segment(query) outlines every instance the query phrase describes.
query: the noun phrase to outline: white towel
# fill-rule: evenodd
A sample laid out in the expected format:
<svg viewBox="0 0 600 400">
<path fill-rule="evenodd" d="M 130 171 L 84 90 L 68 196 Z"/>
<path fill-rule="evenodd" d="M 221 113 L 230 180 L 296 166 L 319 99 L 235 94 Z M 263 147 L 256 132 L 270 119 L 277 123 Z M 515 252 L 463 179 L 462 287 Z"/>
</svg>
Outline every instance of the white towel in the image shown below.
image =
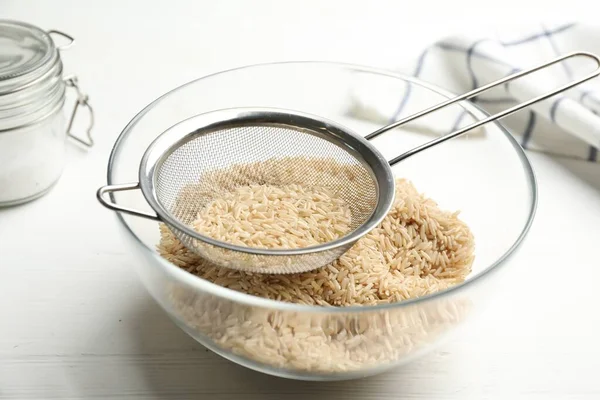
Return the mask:
<svg viewBox="0 0 600 400">
<path fill-rule="evenodd" d="M 574 23 L 532 26 L 515 30 L 514 25 L 506 29 L 499 29 L 490 35 L 478 37 L 453 36 L 442 39 L 423 50 L 419 57 L 404 64 L 394 70 L 435 84 L 458 95 L 511 74 L 546 62 L 573 51 L 585 51 L 600 55 L 600 27 Z M 543 152 L 556 156 L 573 158 L 600 163 L 600 76 L 584 83 L 517 112 L 500 120 L 519 141 L 526 150 Z M 521 78 L 512 83 L 492 89 L 472 99 L 477 104 L 491 114 L 498 112 L 591 73 L 596 67 L 591 60 L 579 57 L 567 60 Z M 392 108 L 388 100 L 382 108 L 372 104 L 353 104 L 353 112 L 363 118 L 368 118 L 378 123 L 388 123 L 415 112 L 405 112 L 411 99 L 410 84 L 405 91 L 397 94 L 396 106 Z M 448 126 L 442 130 L 446 132 L 471 122 L 455 105 L 450 118 L 446 115 L 443 119 Z"/>
</svg>

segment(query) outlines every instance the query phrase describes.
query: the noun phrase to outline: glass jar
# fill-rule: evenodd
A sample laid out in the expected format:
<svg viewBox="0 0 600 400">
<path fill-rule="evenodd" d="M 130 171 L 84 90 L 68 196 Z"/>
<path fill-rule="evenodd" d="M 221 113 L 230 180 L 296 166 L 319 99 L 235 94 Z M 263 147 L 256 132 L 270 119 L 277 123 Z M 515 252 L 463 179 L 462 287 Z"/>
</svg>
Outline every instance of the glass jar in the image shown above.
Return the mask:
<svg viewBox="0 0 600 400">
<path fill-rule="evenodd" d="M 60 52 L 73 44 L 74 40 L 71 36 L 55 30 L 45 31 L 35 26 L 18 21 L 0 20 L 0 207 L 24 203 L 37 198 L 48 192 L 59 179 L 62 173 L 65 157 L 67 136 L 86 147 L 94 146 L 90 131 L 93 125 L 93 112 L 87 97 L 79 89 L 76 76 L 63 76 L 63 67 Z M 90 114 L 90 124 L 86 131 L 87 138 L 79 138 L 71 133 L 75 116 L 80 107 L 86 108 Z M 75 89 L 77 93 L 77 99 L 68 119 L 64 116 L 63 109 L 67 87 Z M 57 46 L 50 35 L 58 35 L 69 41 L 65 46 Z"/>
</svg>

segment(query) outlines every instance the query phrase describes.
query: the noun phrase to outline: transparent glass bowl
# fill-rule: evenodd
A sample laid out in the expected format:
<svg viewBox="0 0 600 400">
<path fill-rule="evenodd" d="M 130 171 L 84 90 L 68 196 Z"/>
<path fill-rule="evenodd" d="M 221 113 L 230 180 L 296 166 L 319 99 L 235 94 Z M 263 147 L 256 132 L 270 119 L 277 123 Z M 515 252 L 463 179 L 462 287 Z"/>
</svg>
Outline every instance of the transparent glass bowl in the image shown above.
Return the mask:
<svg viewBox="0 0 600 400">
<path fill-rule="evenodd" d="M 444 209 L 461 210 L 460 218 L 469 225 L 474 234 L 476 250 L 473 271 L 466 281 L 447 290 L 416 299 L 388 305 L 338 308 L 296 305 L 259 298 L 221 287 L 197 277 L 166 261 L 156 251 L 160 226 L 154 221 L 117 213 L 119 226 L 132 251 L 132 260 L 142 281 L 156 301 L 181 328 L 200 343 L 233 362 L 273 375 L 306 380 L 342 380 L 372 375 L 409 361 L 435 348 L 450 334 L 484 309 L 488 300 L 510 289 L 510 284 L 501 287 L 506 266 L 519 263 L 514 255 L 532 223 L 536 204 L 536 183 L 532 169 L 521 147 L 499 123 L 489 123 L 482 128 L 433 148 L 396 165 L 393 170 L 396 176 L 410 179 L 419 191 L 434 199 Z M 154 101 L 133 118 L 116 141 L 108 166 L 108 184 L 137 182 L 139 161 L 149 143 L 170 126 L 194 115 L 218 109 L 242 106 L 286 108 L 319 115 L 339 122 L 364 135 L 396 118 L 408 115 L 454 96 L 433 85 L 408 77 L 360 66 L 321 62 L 289 62 L 250 66 L 223 72 L 193 81 L 171 91 Z M 475 119 L 485 118 L 486 114 L 470 102 L 462 102 L 378 137 L 372 142 L 389 158 Z M 141 192 L 114 192 L 112 200 L 121 205 L 151 212 Z M 240 337 L 235 347 L 222 335 L 234 335 L 240 325 L 253 328 L 251 336 Z M 281 343 L 303 349 L 301 359 L 290 359 L 282 356 Z M 267 321 L 272 324 L 293 325 L 295 329 L 272 331 L 262 328 Z M 336 336 L 340 326 L 353 327 L 345 337 Z M 365 329 L 376 330 L 375 338 L 366 339 Z M 315 345 L 314 336 L 326 338 Z"/>
</svg>

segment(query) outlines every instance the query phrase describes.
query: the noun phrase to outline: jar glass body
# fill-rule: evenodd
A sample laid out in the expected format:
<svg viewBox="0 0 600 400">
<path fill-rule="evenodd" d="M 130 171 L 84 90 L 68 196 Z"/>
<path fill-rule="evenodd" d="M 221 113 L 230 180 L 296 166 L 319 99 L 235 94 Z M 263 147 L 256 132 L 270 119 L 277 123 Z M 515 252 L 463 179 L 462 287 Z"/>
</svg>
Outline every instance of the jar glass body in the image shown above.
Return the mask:
<svg viewBox="0 0 600 400">
<path fill-rule="evenodd" d="M 0 133 L 0 159 L 3 165 L 0 169 L 0 206 L 7 206 L 19 204 L 33 200 L 47 193 L 59 179 L 63 171 L 66 148 L 66 119 L 63 111 L 64 97 L 59 107 L 51 114 L 39 122 L 5 131 Z"/>
</svg>

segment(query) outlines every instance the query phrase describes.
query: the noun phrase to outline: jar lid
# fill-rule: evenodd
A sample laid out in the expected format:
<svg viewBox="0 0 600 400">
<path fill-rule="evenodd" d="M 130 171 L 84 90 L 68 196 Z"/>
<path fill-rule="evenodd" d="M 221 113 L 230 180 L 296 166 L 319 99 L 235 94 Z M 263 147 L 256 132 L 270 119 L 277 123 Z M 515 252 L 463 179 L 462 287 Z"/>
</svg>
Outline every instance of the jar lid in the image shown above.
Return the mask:
<svg viewBox="0 0 600 400">
<path fill-rule="evenodd" d="M 64 99 L 65 85 L 62 78 L 62 64 L 58 48 L 54 43 L 49 33 L 33 25 L 19 21 L 0 19 L 0 133 L 18 127 L 32 124 L 51 115 L 61 106 Z"/>
<path fill-rule="evenodd" d="M 20 21 L 0 20 L 0 95 L 8 93 L 37 79 L 53 67 L 58 56 L 56 47 L 48 33 L 37 27 Z"/>
</svg>

